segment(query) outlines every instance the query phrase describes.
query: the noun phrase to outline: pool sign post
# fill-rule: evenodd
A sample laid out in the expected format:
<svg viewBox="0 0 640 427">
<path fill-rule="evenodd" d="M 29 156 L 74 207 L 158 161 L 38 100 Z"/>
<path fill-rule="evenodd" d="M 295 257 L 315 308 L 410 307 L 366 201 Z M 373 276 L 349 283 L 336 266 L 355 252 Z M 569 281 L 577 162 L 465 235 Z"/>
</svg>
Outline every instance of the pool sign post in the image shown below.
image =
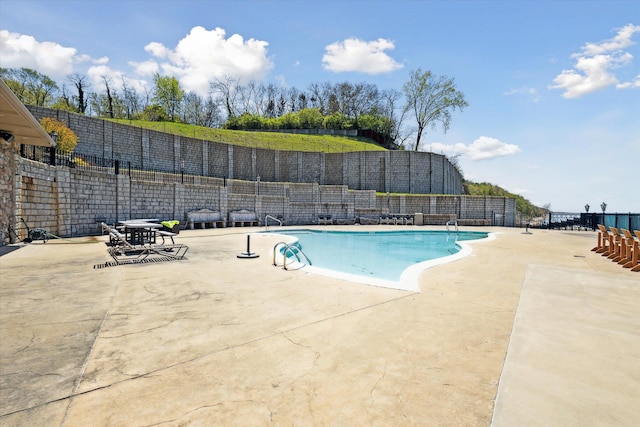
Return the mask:
<svg viewBox="0 0 640 427">
<path fill-rule="evenodd" d="M 247 235 L 247 248 L 246 252 L 241 253 L 237 255 L 237 258 L 250 259 L 259 257 L 259 255 L 255 253 L 250 251 L 250 235 Z"/>
</svg>

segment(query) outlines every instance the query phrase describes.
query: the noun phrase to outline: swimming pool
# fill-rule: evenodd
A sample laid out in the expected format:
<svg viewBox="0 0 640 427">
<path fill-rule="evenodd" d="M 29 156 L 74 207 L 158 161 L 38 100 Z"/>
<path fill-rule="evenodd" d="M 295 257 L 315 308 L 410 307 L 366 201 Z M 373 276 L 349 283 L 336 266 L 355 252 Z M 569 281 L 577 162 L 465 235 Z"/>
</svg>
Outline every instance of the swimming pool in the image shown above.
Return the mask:
<svg viewBox="0 0 640 427">
<path fill-rule="evenodd" d="M 488 232 L 467 232 L 451 233 L 431 230 L 421 231 L 334 231 L 299 229 L 276 232 L 296 238 L 298 245 L 311 262 L 310 271 L 359 282 L 388 287 L 411 290 L 419 290 L 416 277 L 426 268 L 466 256 L 471 251 L 460 242 L 488 238 Z"/>
</svg>

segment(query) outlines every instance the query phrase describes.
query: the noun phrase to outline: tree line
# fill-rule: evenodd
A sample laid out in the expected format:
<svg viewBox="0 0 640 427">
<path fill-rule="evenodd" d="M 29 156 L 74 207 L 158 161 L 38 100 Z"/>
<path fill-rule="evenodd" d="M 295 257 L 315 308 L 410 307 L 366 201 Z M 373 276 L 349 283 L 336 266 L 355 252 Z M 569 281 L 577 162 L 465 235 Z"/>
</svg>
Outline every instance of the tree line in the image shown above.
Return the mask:
<svg viewBox="0 0 640 427">
<path fill-rule="evenodd" d="M 135 120 L 174 121 L 209 127 L 223 127 L 231 129 L 300 129 L 304 128 L 353 129 L 370 129 L 382 135 L 386 142 L 418 150 L 425 129 L 440 127 L 445 133 L 450 125 L 452 110 L 461 110 L 468 105 L 462 92 L 456 88 L 454 80 L 445 76 L 435 76 L 429 71 L 415 70 L 410 73 L 410 79 L 401 90 L 380 90 L 374 84 L 343 82 L 311 83 L 306 90 L 255 81 L 243 83 L 233 76 L 227 76 L 210 82 L 210 92 L 206 97 L 183 90 L 175 77 L 154 74 L 152 88 L 138 92 L 123 80 L 119 86 L 104 75 L 99 87 L 92 87 L 87 76 L 78 73 L 68 75 L 60 86 L 49 77 L 29 68 L 0 69 L 0 76 L 24 104 L 54 108 L 92 116 Z"/>
</svg>

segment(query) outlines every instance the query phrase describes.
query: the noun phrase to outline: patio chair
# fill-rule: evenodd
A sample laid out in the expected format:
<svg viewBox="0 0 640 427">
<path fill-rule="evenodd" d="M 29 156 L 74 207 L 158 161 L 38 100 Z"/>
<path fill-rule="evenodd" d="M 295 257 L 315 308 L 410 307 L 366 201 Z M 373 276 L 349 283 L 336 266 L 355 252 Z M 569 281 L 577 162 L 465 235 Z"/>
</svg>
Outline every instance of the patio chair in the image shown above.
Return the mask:
<svg viewBox="0 0 640 427">
<path fill-rule="evenodd" d="M 622 244 L 622 236 L 616 227 L 610 227 L 611 232 L 612 236 L 612 240 L 610 240 L 610 245 L 611 247 L 610 254 L 606 257 L 614 262 L 618 262 L 621 258 Z"/>
<path fill-rule="evenodd" d="M 635 237 L 637 237 L 633 239 L 631 251 L 631 260 L 622 266 L 625 268 L 631 268 L 631 271 L 640 272 L 640 230 L 634 230 Z"/>
<path fill-rule="evenodd" d="M 609 248 L 609 233 L 604 225 L 598 223 L 598 243 L 596 247 L 590 250 L 598 254 L 604 254 L 606 251 L 608 256 Z"/>
<path fill-rule="evenodd" d="M 605 226 L 601 224 L 598 224 L 599 231 L 598 232 L 598 237 L 597 246 L 591 250 L 595 252 L 604 255 L 609 255 L 610 249 L 610 235 L 607 230 Z"/>
<path fill-rule="evenodd" d="M 94 268 L 100 268 L 110 266 L 153 262 L 170 261 L 183 259 L 189 247 L 182 244 L 173 244 L 169 245 L 161 244 L 131 244 L 119 230 L 102 222 L 102 229 L 109 234 L 109 246 L 107 250 L 116 263 L 95 264 Z"/>
<path fill-rule="evenodd" d="M 622 228 L 620 230 L 622 237 L 620 254 L 620 258 L 617 262 L 621 265 L 625 265 L 627 262 L 631 261 L 632 250 L 633 246 L 633 236 L 629 230 Z"/>
</svg>

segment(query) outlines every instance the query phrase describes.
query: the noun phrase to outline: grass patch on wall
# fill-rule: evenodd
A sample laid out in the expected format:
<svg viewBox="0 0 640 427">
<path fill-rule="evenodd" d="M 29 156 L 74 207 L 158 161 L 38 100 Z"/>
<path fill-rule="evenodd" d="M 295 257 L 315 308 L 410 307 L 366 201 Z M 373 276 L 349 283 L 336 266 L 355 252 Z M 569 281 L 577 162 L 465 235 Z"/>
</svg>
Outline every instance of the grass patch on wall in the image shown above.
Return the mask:
<svg viewBox="0 0 640 427">
<path fill-rule="evenodd" d="M 385 151 L 386 149 L 367 138 L 342 136 L 294 134 L 273 132 L 244 131 L 212 128 L 172 122 L 161 122 L 119 119 L 112 119 L 114 122 L 197 139 L 218 142 L 235 145 L 276 150 L 335 153 L 363 151 Z"/>
</svg>

